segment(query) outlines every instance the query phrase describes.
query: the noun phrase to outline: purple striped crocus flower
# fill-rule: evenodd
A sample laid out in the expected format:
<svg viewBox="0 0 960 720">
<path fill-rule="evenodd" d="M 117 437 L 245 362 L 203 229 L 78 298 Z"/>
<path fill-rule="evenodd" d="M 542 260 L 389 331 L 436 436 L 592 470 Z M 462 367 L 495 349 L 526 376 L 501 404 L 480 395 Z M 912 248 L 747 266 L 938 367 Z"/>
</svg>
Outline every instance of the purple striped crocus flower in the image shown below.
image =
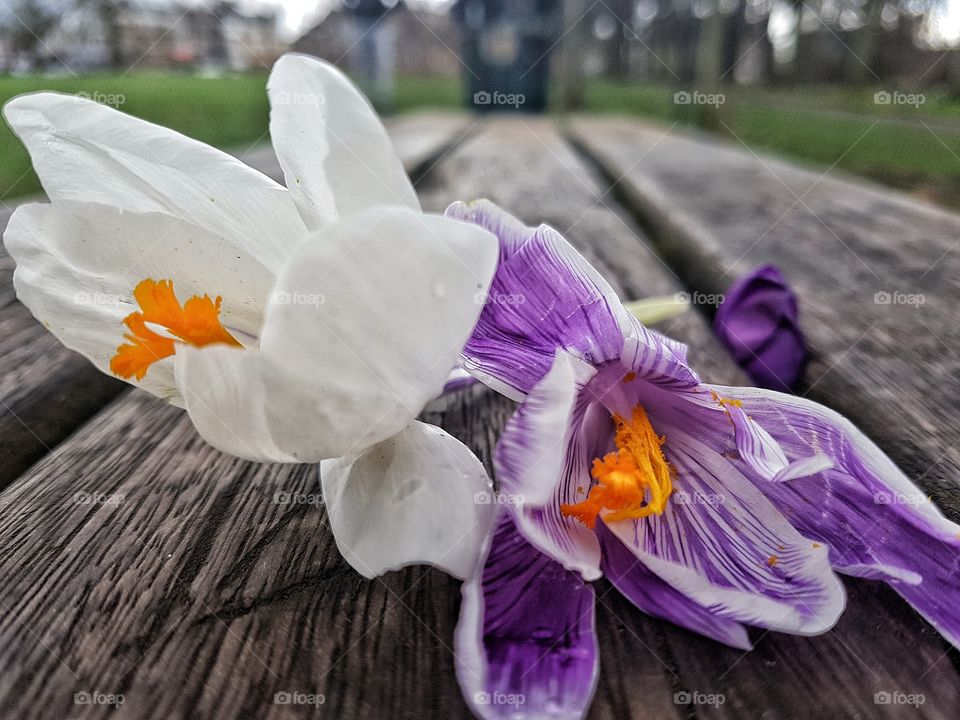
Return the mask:
<svg viewBox="0 0 960 720">
<path fill-rule="evenodd" d="M 809 636 L 829 630 L 845 607 L 845 592 L 835 572 L 887 581 L 954 645 L 960 645 L 960 607 L 957 603 L 960 526 L 948 521 L 886 456 L 843 416 L 805 399 L 759 389 L 704 384 L 687 363 L 687 347 L 648 329 L 626 312 L 610 286 L 557 232 L 546 226 L 531 229 L 487 201 L 450 206 L 447 215 L 485 227 L 500 239 L 500 262 L 476 330 L 462 353 L 462 365 L 489 385 L 522 403 L 504 431 L 495 454 L 501 511 L 479 571 L 465 583 L 456 643 L 459 682 L 476 715 L 485 718 L 581 718 L 588 708 L 599 671 L 592 581 L 604 576 L 642 611 L 737 648 L 750 649 L 747 625 Z"/>
</svg>

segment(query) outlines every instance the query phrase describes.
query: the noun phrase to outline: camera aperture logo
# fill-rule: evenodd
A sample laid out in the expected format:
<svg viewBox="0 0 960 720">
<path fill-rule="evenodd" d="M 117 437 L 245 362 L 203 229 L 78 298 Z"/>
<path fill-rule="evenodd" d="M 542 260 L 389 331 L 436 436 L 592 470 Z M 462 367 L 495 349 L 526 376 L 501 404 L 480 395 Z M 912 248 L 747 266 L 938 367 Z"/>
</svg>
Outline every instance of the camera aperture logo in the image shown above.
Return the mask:
<svg viewBox="0 0 960 720">
<path fill-rule="evenodd" d="M 320 506 L 324 504 L 324 500 L 322 494 L 318 493 L 309 493 L 281 491 L 277 491 L 273 496 L 273 503 L 279 505 L 297 505 Z"/>
<path fill-rule="evenodd" d="M 526 301 L 526 297 L 521 293 L 505 293 L 504 292 L 479 292 L 475 294 L 474 299 L 477 304 L 488 304 L 488 303 L 505 306 L 516 306 L 523 305 Z"/>
<path fill-rule="evenodd" d="M 524 495 L 504 492 L 495 493 L 491 491 L 481 491 L 474 494 L 474 503 L 478 505 L 523 505 L 526 501 Z"/>
<path fill-rule="evenodd" d="M 125 695 L 117 693 L 104 693 L 97 690 L 91 691 L 81 691 L 74 694 L 73 701 L 75 705 L 99 705 L 115 707 L 122 706 L 125 702 Z"/>
<path fill-rule="evenodd" d="M 105 93 L 98 90 L 94 90 L 90 92 L 82 91 L 76 93 L 76 97 L 95 102 L 99 104 L 114 108 L 118 108 L 124 104 L 126 99 L 124 94 L 118 93 Z"/>
<path fill-rule="evenodd" d="M 878 105 L 908 105 L 918 109 L 920 105 L 925 104 L 926 98 L 924 94 L 920 93 L 907 93 L 897 90 L 891 91 L 881 90 L 874 93 L 874 103 Z"/>
<path fill-rule="evenodd" d="M 316 93 L 302 92 L 278 91 L 271 96 L 271 102 L 276 105 L 294 105 L 318 107 L 324 105 L 326 101 L 324 96 Z"/>
<path fill-rule="evenodd" d="M 920 693 L 908 693 L 897 690 L 892 691 L 879 691 L 874 694 L 874 704 L 879 705 L 887 705 L 910 706 L 917 708 L 925 703 L 925 695 Z"/>
<path fill-rule="evenodd" d="M 706 93 L 695 90 L 693 91 L 677 91 L 672 98 L 675 105 L 702 105 L 718 107 L 725 104 L 725 95 L 721 93 Z"/>
<path fill-rule="evenodd" d="M 874 493 L 873 500 L 876 505 L 902 505 L 915 507 L 928 504 L 932 502 L 930 498 L 922 493 L 918 492 L 910 493 L 904 493 L 893 490 L 887 491 L 878 491 Z"/>
<path fill-rule="evenodd" d="M 483 90 L 474 93 L 473 98 L 474 105 L 483 106 L 510 106 L 518 108 L 525 103 L 525 95 L 521 93 L 505 93 L 497 91 L 489 91 Z"/>
<path fill-rule="evenodd" d="M 882 290 L 875 293 L 874 298 L 874 303 L 878 305 L 910 306 L 919 307 L 925 304 L 925 295 L 921 293 L 907 293 L 895 290 L 891 291 Z"/>
<path fill-rule="evenodd" d="M 272 302 L 278 305 L 297 305 L 318 307 L 324 304 L 326 300 L 325 295 L 320 293 L 291 292 L 283 291 L 276 291 L 270 298 Z"/>
<path fill-rule="evenodd" d="M 696 492 L 692 493 L 681 490 L 676 490 L 671 496 L 671 500 L 679 505 L 701 505 L 713 507 L 717 507 L 726 502 L 726 496 L 721 493 L 704 493 Z"/>
<path fill-rule="evenodd" d="M 281 691 L 274 694 L 274 704 L 279 705 L 321 706 L 325 704 L 325 695 L 317 693 L 309 693 L 297 691 Z"/>
<path fill-rule="evenodd" d="M 124 495 L 116 493 L 88 492 L 82 491 L 74 494 L 73 499 L 74 503 L 81 505 L 102 505 L 115 508 L 121 505 L 125 499 Z"/>
<path fill-rule="evenodd" d="M 698 291 L 689 292 L 685 291 L 680 291 L 673 296 L 677 302 L 684 303 L 691 305 L 718 307 L 725 302 L 725 295 L 721 293 L 706 293 Z"/>
<path fill-rule="evenodd" d="M 674 693 L 673 702 L 677 705 L 702 705 L 718 707 L 724 704 L 726 701 L 725 695 L 721 693 L 706 693 L 699 691 L 687 691 L 685 690 Z"/>
<path fill-rule="evenodd" d="M 481 705 L 507 706 L 517 708 L 525 704 L 525 695 L 521 693 L 487 692 L 480 691 L 474 694 L 474 700 L 476 704 Z"/>
</svg>

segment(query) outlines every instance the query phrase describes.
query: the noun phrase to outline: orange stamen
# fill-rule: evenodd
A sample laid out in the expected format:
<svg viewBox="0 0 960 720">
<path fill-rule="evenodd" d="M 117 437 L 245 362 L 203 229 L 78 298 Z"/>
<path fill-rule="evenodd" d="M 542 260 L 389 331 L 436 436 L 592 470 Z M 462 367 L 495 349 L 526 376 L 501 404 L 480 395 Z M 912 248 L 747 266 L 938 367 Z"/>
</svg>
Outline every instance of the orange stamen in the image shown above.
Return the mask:
<svg viewBox="0 0 960 720">
<path fill-rule="evenodd" d="M 174 354 L 177 341 L 199 347 L 219 342 L 241 348 L 240 343 L 224 328 L 219 319 L 222 297 L 211 299 L 208 295 L 191 297 L 182 306 L 174 293 L 172 280 L 160 280 L 144 279 L 134 290 L 133 295 L 141 310 L 130 314 L 123 321 L 129 331 L 122 336 L 127 342 L 120 345 L 110 363 L 110 370 L 121 378 L 142 380 L 151 364 Z M 167 329 L 175 338 L 159 334 L 149 327 L 148 323 Z"/>
<path fill-rule="evenodd" d="M 617 450 L 593 461 L 591 474 L 598 483 L 591 488 L 586 499 L 576 504 L 561 504 L 562 515 L 574 517 L 590 528 L 594 528 L 598 516 L 603 512 L 603 518 L 608 521 L 640 518 L 653 514 L 663 513 L 672 490 L 671 471 L 661 449 L 666 437 L 657 436 L 642 405 L 637 405 L 629 422 L 617 413 L 612 416 L 616 427 L 615 443 Z"/>
</svg>

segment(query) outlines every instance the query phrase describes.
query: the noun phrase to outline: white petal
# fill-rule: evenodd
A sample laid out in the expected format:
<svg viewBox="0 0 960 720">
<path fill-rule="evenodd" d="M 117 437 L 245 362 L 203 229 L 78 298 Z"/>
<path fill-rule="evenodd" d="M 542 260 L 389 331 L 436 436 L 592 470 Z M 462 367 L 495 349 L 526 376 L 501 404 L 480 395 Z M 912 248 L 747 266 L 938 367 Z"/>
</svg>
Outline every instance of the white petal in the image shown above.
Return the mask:
<svg viewBox="0 0 960 720">
<path fill-rule="evenodd" d="M 297 458 L 284 451 L 273 441 L 269 420 L 266 414 L 269 398 L 262 366 L 263 358 L 260 352 L 221 345 L 215 345 L 200 349 L 183 345 L 176 350 L 175 363 L 178 384 L 183 393 L 184 404 L 197 430 L 208 443 L 221 451 L 256 462 L 298 462 Z M 183 377 L 188 377 L 191 381 L 183 382 Z"/>
<path fill-rule="evenodd" d="M 267 266 L 277 269 L 305 234 L 305 228 L 286 189 L 231 156 L 171 130 L 143 121 L 90 100 L 54 93 L 38 93 L 19 96 L 4 106 L 4 117 L 29 150 L 36 171 L 50 200 L 77 200 L 101 203 L 136 212 L 161 212 L 183 219 L 236 242 Z"/>
<path fill-rule="evenodd" d="M 565 465 L 565 452 L 570 439 L 572 417 L 579 392 L 596 373 L 594 367 L 566 352 L 558 349 L 555 361 L 549 372 L 533 389 L 508 422 L 496 449 L 495 462 L 503 490 L 519 497 L 528 506 L 542 506 L 554 499 Z"/>
<path fill-rule="evenodd" d="M 419 210 L 419 202 L 381 122 L 367 100 L 340 71 L 325 62 L 304 55 L 288 54 L 279 59 L 273 68 L 268 83 L 268 94 L 271 102 L 270 131 L 273 144 L 288 186 L 307 225 L 314 229 L 354 212 L 379 205 L 397 205 Z"/>
<path fill-rule="evenodd" d="M 439 428 L 415 421 L 402 431 L 354 457 L 321 462 L 321 478 L 328 515 L 337 545 L 347 561 L 365 577 L 371 578 L 390 570 L 417 563 L 432 564 L 461 579 L 472 576 L 477 566 L 485 539 L 493 523 L 495 506 L 489 503 L 490 484 L 483 466 L 468 448 Z"/>
<path fill-rule="evenodd" d="M 4 234 L 4 243 L 17 265 L 13 280 L 20 301 L 68 347 L 88 357 L 104 372 L 109 373 L 109 362 L 127 331 L 122 320 L 137 308 L 131 293 L 144 278 L 171 279 L 181 302 L 193 295 L 223 296 L 221 321 L 241 339 L 259 332 L 263 311 L 273 280 L 272 273 L 229 238 L 220 237 L 194 225 L 160 213 L 135 213 L 97 204 L 63 201 L 52 204 L 30 204 L 17 207 Z M 179 404 L 179 394 L 175 389 L 171 361 L 160 361 L 151 366 L 143 380 L 134 384 Z"/>
<path fill-rule="evenodd" d="M 187 405 L 197 427 L 204 436 L 212 424 L 234 419 L 220 408 L 241 414 L 236 398 L 246 398 L 250 413 L 263 413 L 274 443 L 287 455 L 304 462 L 354 454 L 402 430 L 440 391 L 475 323 L 497 259 L 497 241 L 481 228 L 436 216 L 428 216 L 397 208 L 381 208 L 357 214 L 320 232 L 300 248 L 280 278 L 267 310 L 257 359 L 233 370 L 228 354 L 200 351 L 178 365 L 177 378 L 187 396 L 202 394 L 211 417 L 205 417 L 202 407 Z M 259 439 L 245 436 L 260 425 L 233 422 L 241 444 L 258 447 Z M 259 381 L 248 380 L 248 373 L 261 373 Z M 223 377 L 211 387 L 209 377 Z"/>
</svg>

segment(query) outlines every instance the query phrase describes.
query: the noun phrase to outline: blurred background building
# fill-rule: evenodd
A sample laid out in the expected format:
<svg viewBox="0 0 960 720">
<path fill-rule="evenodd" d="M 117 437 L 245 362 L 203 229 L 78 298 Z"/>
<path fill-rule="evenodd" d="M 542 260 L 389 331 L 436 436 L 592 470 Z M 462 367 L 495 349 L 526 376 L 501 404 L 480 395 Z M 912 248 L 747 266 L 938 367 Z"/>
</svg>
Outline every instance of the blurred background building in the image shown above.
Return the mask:
<svg viewBox="0 0 960 720">
<path fill-rule="evenodd" d="M 21 0 L 0 8 L 2 39 L 0 44 L 0 70 L 23 72 L 41 69 L 79 72 L 106 68 L 125 67 L 132 63 L 146 67 L 186 67 L 200 69 L 220 69 L 243 72 L 271 63 L 288 48 L 279 36 L 276 11 L 268 7 L 257 13 L 244 13 L 230 2 L 198 3 L 158 0 L 79 0 L 48 3 L 41 0 Z"/>
<path fill-rule="evenodd" d="M 191 0 L 10 0 L 0 5 L 0 72 L 69 69 L 74 72 L 125 66 L 136 60 L 138 65 L 245 71 L 268 65 L 289 47 L 325 58 L 363 75 L 392 76 L 445 77 L 464 75 L 469 97 L 494 85 L 503 93 L 525 91 L 534 100 L 527 109 L 540 109 L 551 65 L 560 65 L 559 50 L 572 48 L 576 55 L 575 71 L 581 75 L 693 83 L 704 64 L 713 65 L 728 83 L 846 83 L 895 82 L 915 88 L 946 84 L 960 88 L 960 0 L 531 0 L 310 0 L 234 2 Z M 283 23 L 293 14 L 299 24 Z"/>
</svg>

